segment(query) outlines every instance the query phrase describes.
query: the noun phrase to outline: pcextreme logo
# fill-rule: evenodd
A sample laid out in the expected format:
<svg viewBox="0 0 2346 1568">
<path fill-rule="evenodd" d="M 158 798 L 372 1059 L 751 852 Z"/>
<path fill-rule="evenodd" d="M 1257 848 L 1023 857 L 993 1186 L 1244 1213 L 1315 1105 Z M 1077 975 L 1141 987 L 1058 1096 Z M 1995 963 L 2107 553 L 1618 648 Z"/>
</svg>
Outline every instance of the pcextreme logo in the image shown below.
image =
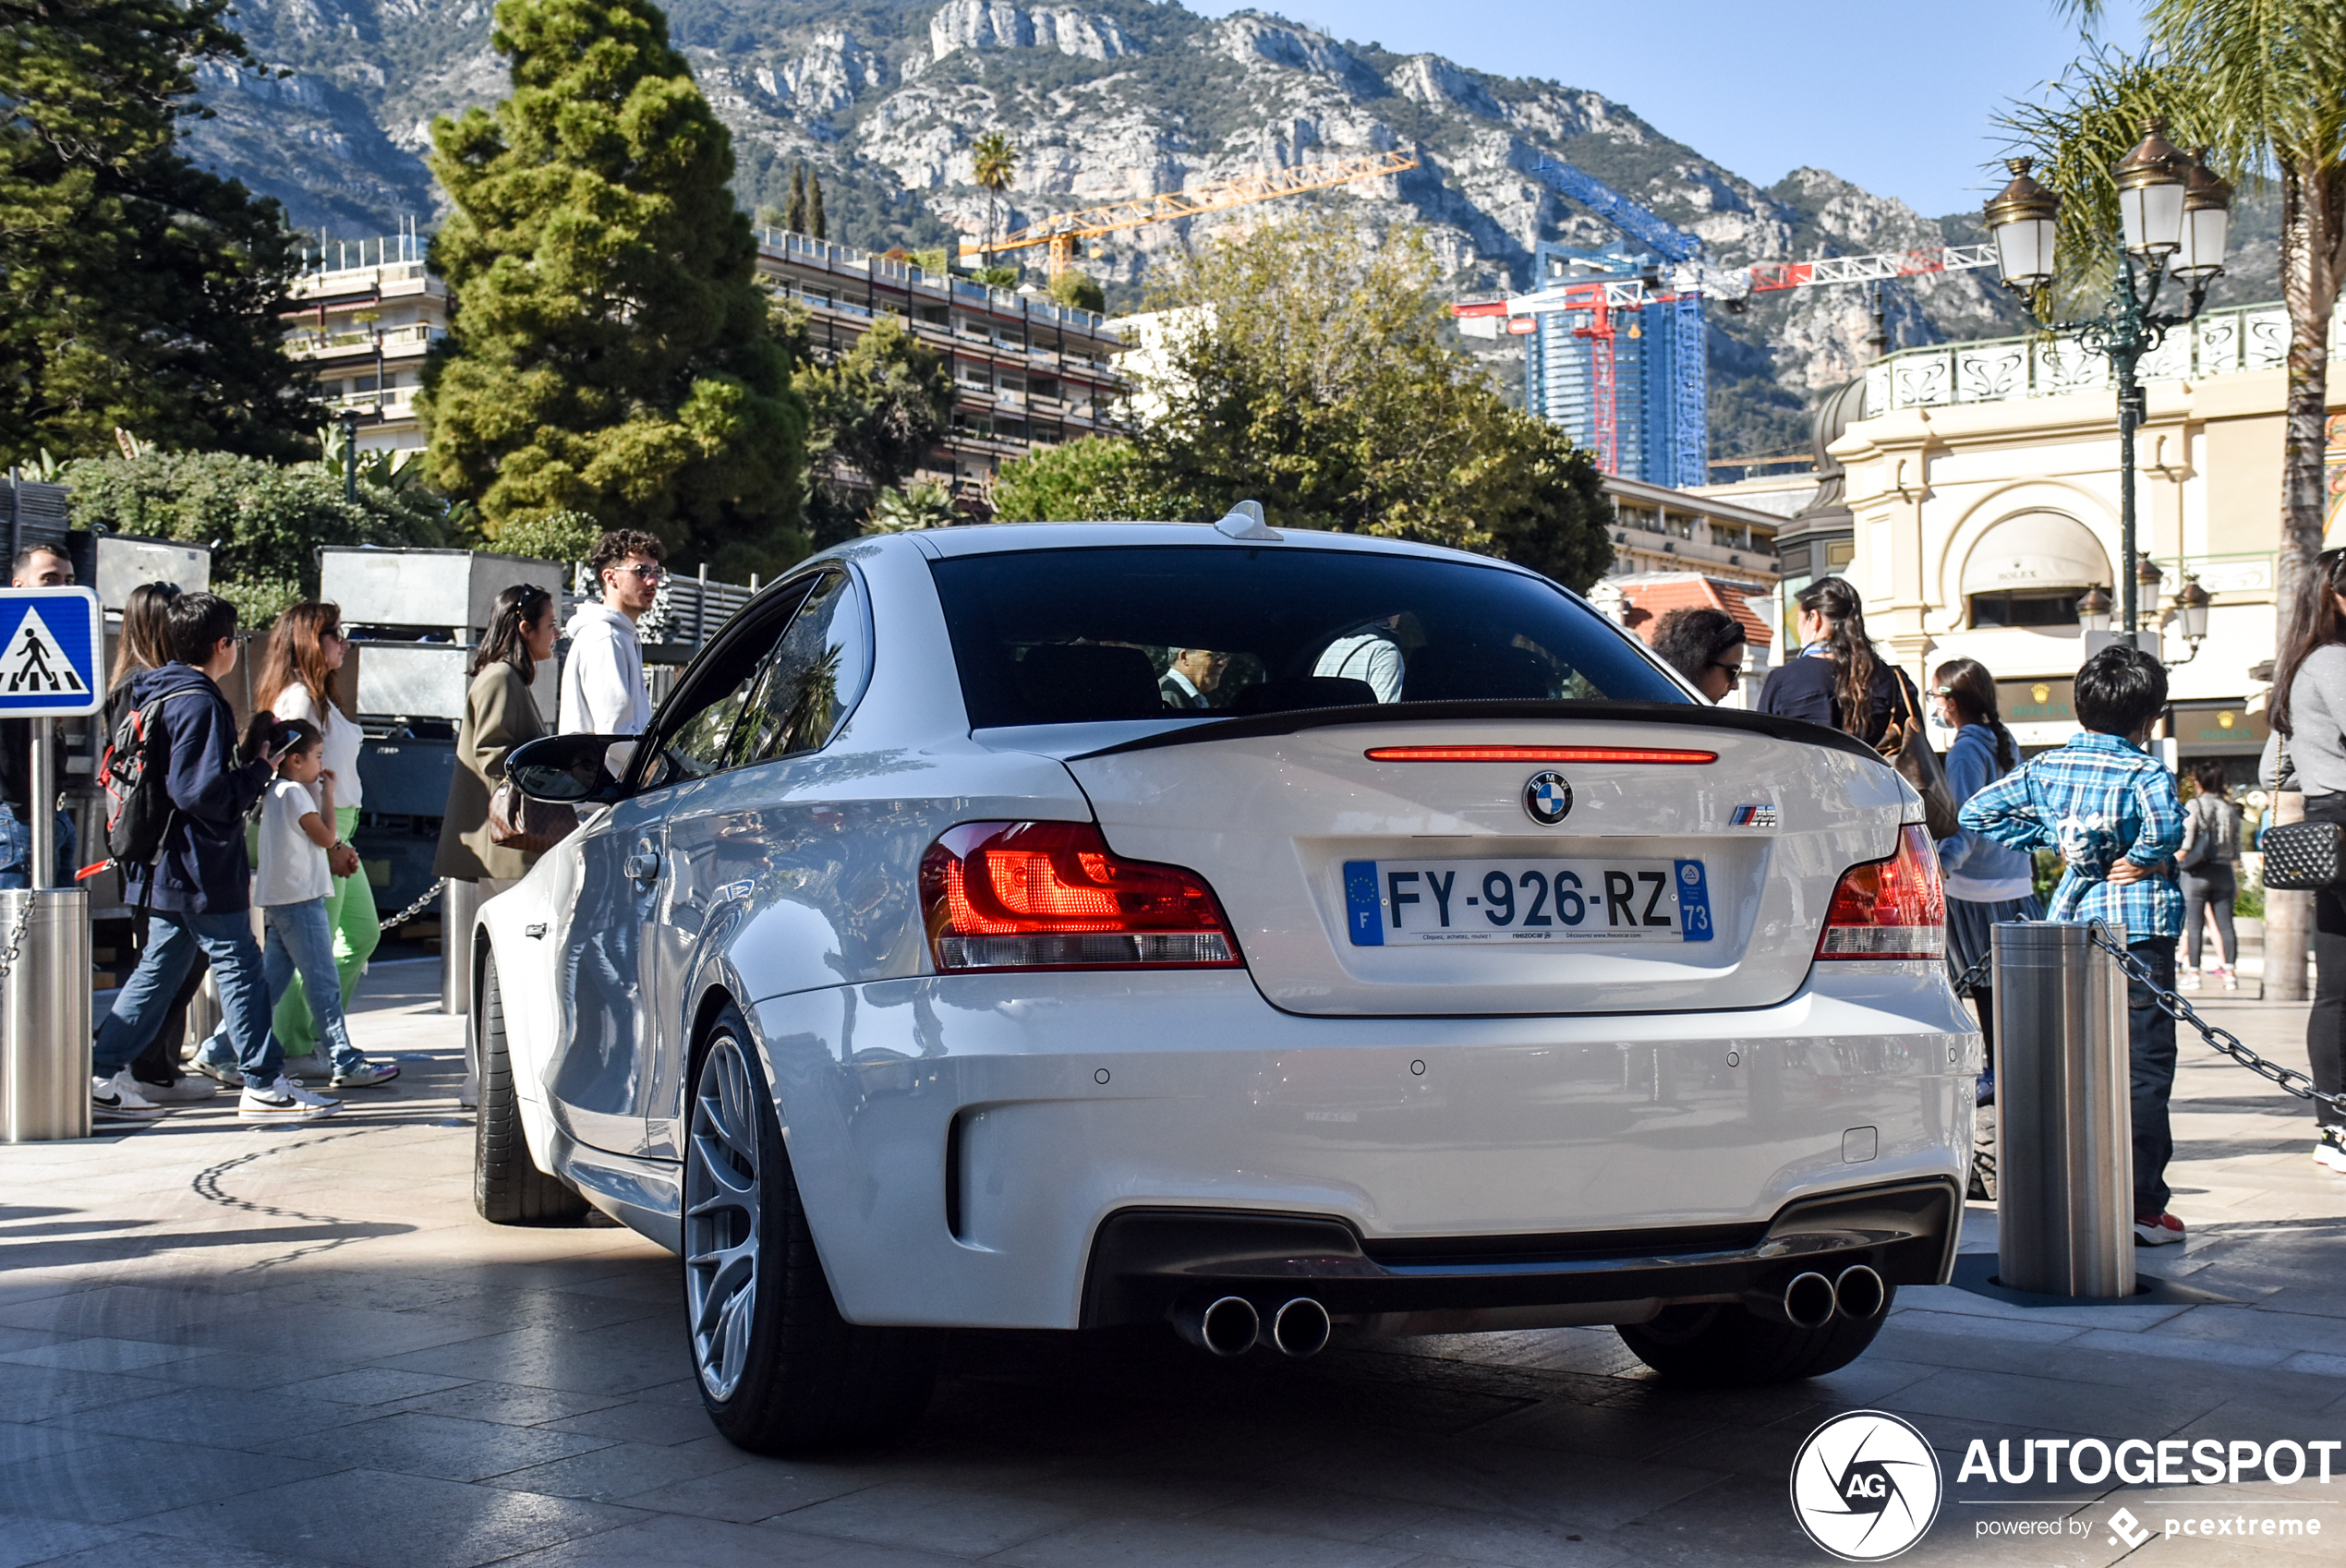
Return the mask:
<svg viewBox="0 0 2346 1568">
<path fill-rule="evenodd" d="M 1815 1429 L 1799 1450 L 1791 1470 L 1790 1491 L 1794 1514 L 1806 1533 L 1820 1549 L 1844 1561 L 1873 1563 L 1897 1556 L 1924 1537 L 1938 1514 L 1944 1492 L 1938 1457 L 1918 1429 L 1897 1417 L 1864 1409 L 1835 1417 Z"/>
</svg>

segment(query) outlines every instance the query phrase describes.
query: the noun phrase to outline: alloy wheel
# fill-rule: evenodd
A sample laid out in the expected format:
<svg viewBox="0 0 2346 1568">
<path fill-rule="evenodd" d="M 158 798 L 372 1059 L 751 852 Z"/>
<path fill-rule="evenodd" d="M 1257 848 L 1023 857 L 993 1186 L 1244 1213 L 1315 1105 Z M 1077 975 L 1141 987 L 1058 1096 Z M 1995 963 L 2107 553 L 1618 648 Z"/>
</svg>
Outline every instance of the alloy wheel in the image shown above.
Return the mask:
<svg viewBox="0 0 2346 1568">
<path fill-rule="evenodd" d="M 695 1087 L 685 1153 L 684 1189 L 685 1283 L 696 1370 L 710 1398 L 721 1401 L 732 1397 L 741 1379 L 750 1343 L 759 1283 L 762 1194 L 756 1080 L 738 1037 L 727 1031 L 711 1043 Z"/>
</svg>

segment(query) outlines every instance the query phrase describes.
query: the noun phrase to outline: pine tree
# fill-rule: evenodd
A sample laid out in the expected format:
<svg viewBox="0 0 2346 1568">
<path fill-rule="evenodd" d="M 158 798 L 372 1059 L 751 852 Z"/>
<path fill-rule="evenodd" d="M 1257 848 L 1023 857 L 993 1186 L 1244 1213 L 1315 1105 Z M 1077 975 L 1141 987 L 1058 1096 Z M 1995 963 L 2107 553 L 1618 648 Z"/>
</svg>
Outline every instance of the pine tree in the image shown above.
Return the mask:
<svg viewBox="0 0 2346 1568">
<path fill-rule="evenodd" d="M 453 204 L 430 256 L 458 303 L 449 335 L 428 364 L 419 408 L 430 439 L 430 477 L 447 492 L 477 501 L 489 530 L 563 509 L 588 513 L 607 525 L 646 526 L 722 573 L 774 569 L 802 548 L 794 528 L 805 437 L 804 405 L 790 389 L 790 357 L 765 324 L 765 298 L 754 281 L 755 239 L 726 188 L 734 168 L 730 139 L 669 42 L 665 16 L 647 0 L 499 0 L 491 44 L 511 62 L 513 94 L 495 108 L 434 123 L 431 166 Z"/>
<path fill-rule="evenodd" d="M 790 233 L 802 234 L 807 232 L 807 174 L 806 165 L 793 163 L 789 194 L 786 204 L 784 227 Z"/>
<path fill-rule="evenodd" d="M 284 354 L 277 309 L 300 262 L 297 239 L 285 231 L 276 204 L 191 164 L 177 149 L 179 121 L 203 115 L 193 74 L 200 66 L 254 68 L 224 0 L 0 0 L 8 37 L 0 63 L 0 457 L 111 451 L 115 428 L 129 428 L 151 444 L 290 457 L 307 449 L 320 416 L 304 378 Z"/>
<path fill-rule="evenodd" d="M 808 209 L 809 216 L 809 233 L 816 240 L 827 240 L 828 236 L 820 176 L 810 171 Z"/>
</svg>

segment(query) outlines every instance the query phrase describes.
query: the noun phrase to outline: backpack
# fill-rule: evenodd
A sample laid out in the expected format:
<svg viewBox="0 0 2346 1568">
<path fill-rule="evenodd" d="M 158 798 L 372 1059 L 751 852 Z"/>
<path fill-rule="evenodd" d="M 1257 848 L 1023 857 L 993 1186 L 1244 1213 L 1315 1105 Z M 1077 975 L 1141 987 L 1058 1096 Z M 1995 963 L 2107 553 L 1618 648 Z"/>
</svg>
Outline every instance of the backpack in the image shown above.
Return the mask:
<svg viewBox="0 0 2346 1568">
<path fill-rule="evenodd" d="M 121 869 L 143 868 L 151 871 L 160 857 L 175 812 L 165 787 L 169 758 L 167 740 L 156 724 L 163 706 L 175 696 L 200 694 L 183 690 L 163 694 L 143 705 L 130 705 L 124 688 L 121 717 L 114 722 L 99 766 L 99 779 L 106 799 L 105 832 L 109 854 Z"/>
</svg>

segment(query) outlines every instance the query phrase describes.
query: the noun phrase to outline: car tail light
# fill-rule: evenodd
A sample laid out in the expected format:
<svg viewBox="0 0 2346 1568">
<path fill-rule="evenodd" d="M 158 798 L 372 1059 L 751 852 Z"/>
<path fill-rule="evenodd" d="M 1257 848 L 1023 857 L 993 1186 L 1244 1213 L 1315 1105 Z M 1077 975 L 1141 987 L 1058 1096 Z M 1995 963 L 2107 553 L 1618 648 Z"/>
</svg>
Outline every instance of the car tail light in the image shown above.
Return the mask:
<svg viewBox="0 0 2346 1568">
<path fill-rule="evenodd" d="M 1241 960 L 1218 902 L 1202 876 L 1181 868 L 1116 857 L 1094 824 L 1059 822 L 983 822 L 958 825 L 940 837 L 923 858 L 921 886 L 927 929 L 938 971 L 1117 967 L 1240 967 Z"/>
<path fill-rule="evenodd" d="M 1592 746 L 1462 745 L 1415 745 L 1370 748 L 1364 754 L 1369 760 L 1400 762 L 1466 762 L 1706 765 L 1717 760 L 1716 752 L 1687 749 Z"/>
<path fill-rule="evenodd" d="M 1897 852 L 1886 860 L 1852 867 L 1843 874 L 1833 895 L 1816 955 L 1820 959 L 1941 959 L 1945 950 L 1944 896 L 1934 847 L 1922 825 L 1909 824 L 1901 826 Z"/>
</svg>

